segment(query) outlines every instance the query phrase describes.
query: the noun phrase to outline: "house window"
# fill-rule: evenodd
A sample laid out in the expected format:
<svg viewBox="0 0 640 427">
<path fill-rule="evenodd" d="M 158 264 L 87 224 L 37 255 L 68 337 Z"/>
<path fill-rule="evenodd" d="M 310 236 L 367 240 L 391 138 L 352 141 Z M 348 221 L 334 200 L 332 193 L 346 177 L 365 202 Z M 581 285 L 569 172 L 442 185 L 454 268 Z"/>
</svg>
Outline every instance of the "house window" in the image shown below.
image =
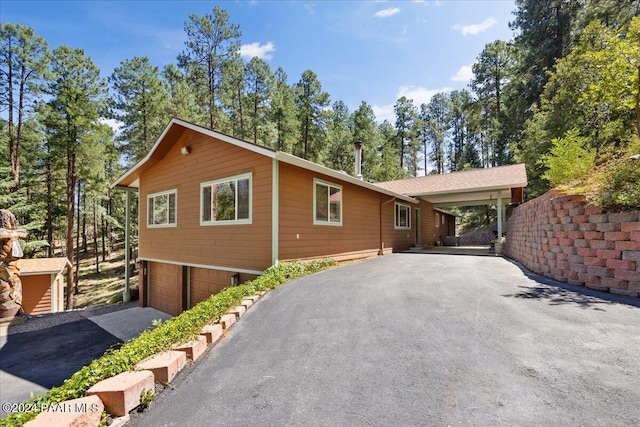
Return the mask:
<svg viewBox="0 0 640 427">
<path fill-rule="evenodd" d="M 435 227 L 440 227 L 440 214 L 436 212 L 435 215 Z"/>
<path fill-rule="evenodd" d="M 319 225 L 333 225 L 342 226 L 342 187 L 322 181 L 314 179 L 314 224 Z"/>
<path fill-rule="evenodd" d="M 395 229 L 411 229 L 411 210 L 409 206 L 403 204 L 395 203 Z"/>
<path fill-rule="evenodd" d="M 251 224 L 252 214 L 252 174 L 250 173 L 219 180 L 206 182 L 201 184 L 201 225 Z"/>
<path fill-rule="evenodd" d="M 158 227 L 176 227 L 177 195 L 177 189 L 147 195 L 148 205 L 147 226 L 151 228 Z"/>
</svg>

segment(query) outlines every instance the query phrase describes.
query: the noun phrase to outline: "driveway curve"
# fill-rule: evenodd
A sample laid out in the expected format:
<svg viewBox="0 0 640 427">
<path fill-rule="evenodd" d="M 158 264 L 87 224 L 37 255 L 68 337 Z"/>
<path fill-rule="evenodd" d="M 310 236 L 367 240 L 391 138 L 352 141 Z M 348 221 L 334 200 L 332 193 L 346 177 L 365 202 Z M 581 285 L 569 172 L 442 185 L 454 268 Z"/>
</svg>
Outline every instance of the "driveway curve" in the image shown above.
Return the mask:
<svg viewBox="0 0 640 427">
<path fill-rule="evenodd" d="M 564 425 L 607 426 L 640 424 L 640 311 L 638 300 L 585 290 L 530 276 L 504 258 L 421 254 L 394 254 L 296 279 L 269 294 L 253 307 L 219 344 L 178 376 L 174 383 L 155 399 L 149 411 L 132 417 L 132 426 L 259 425 L 263 426 L 390 425 Z"/>
</svg>

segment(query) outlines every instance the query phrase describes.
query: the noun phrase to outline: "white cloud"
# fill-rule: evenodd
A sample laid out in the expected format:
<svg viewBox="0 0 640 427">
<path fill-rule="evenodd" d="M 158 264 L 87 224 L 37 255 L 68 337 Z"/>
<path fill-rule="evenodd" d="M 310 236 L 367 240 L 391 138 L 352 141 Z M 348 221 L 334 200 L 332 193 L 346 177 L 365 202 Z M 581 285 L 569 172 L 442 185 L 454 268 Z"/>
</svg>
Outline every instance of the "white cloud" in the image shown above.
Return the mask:
<svg viewBox="0 0 640 427">
<path fill-rule="evenodd" d="M 471 35 L 475 35 L 485 31 L 497 24 L 497 20 L 492 17 L 487 19 L 479 24 L 463 25 L 457 24 L 451 27 L 452 29 L 461 31 L 463 36 Z"/>
<path fill-rule="evenodd" d="M 453 89 L 449 87 L 444 87 L 437 89 L 428 89 L 423 87 L 417 86 L 400 86 L 396 99 L 404 96 L 409 99 L 413 100 L 415 106 L 418 107 L 423 103 L 428 104 L 433 96 L 437 93 L 444 92 L 448 92 Z"/>
<path fill-rule="evenodd" d="M 274 44 L 270 41 L 263 45 L 258 42 L 251 43 L 247 44 L 241 46 L 240 53 L 241 56 L 246 59 L 250 59 L 256 56 L 264 60 L 268 60 L 272 59 L 272 52 L 276 51 Z"/>
<path fill-rule="evenodd" d="M 395 121 L 395 116 L 394 111 L 393 104 L 387 104 L 382 106 L 374 105 L 371 107 L 378 123 L 382 123 L 385 120 L 393 124 Z"/>
<path fill-rule="evenodd" d="M 113 119 L 100 118 L 100 123 L 105 124 L 111 128 L 113 132 L 116 136 L 120 134 L 123 123 L 117 120 Z"/>
<path fill-rule="evenodd" d="M 385 18 L 393 16 L 401 12 L 399 8 L 388 8 L 379 11 L 374 14 L 374 17 L 381 18 Z"/>
<path fill-rule="evenodd" d="M 444 87 L 437 89 L 428 89 L 423 87 L 406 85 L 408 86 L 401 86 L 398 90 L 396 97 L 392 103 L 383 105 L 373 105 L 372 109 L 376 117 L 377 122 L 381 123 L 386 120 L 393 124 L 395 121 L 395 117 L 394 106 L 396 101 L 403 96 L 414 101 L 412 102 L 418 109 L 422 103 L 428 104 L 429 103 L 433 95 L 443 92 L 448 92 L 453 89 L 449 87 Z"/>
<path fill-rule="evenodd" d="M 472 65 L 463 65 L 455 74 L 451 76 L 451 80 L 453 81 L 462 82 L 470 82 L 473 77 Z"/>
</svg>

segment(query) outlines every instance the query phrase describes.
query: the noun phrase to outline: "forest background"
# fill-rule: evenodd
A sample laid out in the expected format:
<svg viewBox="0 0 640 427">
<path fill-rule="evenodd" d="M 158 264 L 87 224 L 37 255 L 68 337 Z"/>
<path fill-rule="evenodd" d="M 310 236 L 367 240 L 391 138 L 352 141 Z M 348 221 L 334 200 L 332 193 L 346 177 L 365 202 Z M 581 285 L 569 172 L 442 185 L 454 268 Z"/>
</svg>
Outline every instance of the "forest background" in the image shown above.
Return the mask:
<svg viewBox="0 0 640 427">
<path fill-rule="evenodd" d="M 23 247 L 28 257 L 66 255 L 74 265 L 68 277 L 67 309 L 73 307 L 73 288 L 77 289 L 80 254 L 93 252 L 96 272 L 108 260 L 115 245 L 123 240 L 124 194 L 108 185 L 146 155 L 172 116 L 248 141 L 290 153 L 353 175 L 353 141 L 363 141 L 363 179 L 374 182 L 524 162 L 528 172 L 527 198 L 535 197 L 555 186 L 589 174 L 595 167 L 640 152 L 640 0 L 517 0 L 511 24 L 513 39 L 489 42 L 477 56 L 469 88 L 435 94 L 428 103 L 418 105 L 403 95 L 394 104 L 395 121 L 378 122 L 366 99 L 353 111 L 324 91 L 314 70 L 307 70 L 292 84 L 284 68 L 273 69 L 262 59 L 243 60 L 240 55 L 242 32 L 225 10 L 217 6 L 210 13 L 185 17 L 186 43 L 176 60 L 159 69 L 146 57 L 124 58 L 106 79 L 80 46 L 60 46 L 50 51 L 46 40 L 21 23 L 0 23 L 0 206 L 12 210 L 29 236 Z M 631 188 L 619 203 L 639 207 L 640 190 Z M 637 165 L 619 172 L 636 184 L 640 181 Z M 106 123 L 114 119 L 122 124 L 116 134 Z"/>
</svg>

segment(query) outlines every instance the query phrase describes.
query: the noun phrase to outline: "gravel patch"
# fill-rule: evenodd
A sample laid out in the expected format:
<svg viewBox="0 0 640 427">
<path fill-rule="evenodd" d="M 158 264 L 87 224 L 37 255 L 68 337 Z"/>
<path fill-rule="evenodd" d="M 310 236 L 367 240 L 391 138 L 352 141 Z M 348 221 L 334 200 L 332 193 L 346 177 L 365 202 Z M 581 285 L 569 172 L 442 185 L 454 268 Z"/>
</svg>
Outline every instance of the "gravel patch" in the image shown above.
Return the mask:
<svg viewBox="0 0 640 427">
<path fill-rule="evenodd" d="M 132 301 L 127 303 L 114 303 L 95 306 L 90 306 L 83 309 L 74 310 L 56 313 L 37 315 L 33 316 L 29 315 L 23 323 L 12 325 L 8 328 L 8 335 L 17 334 L 36 331 L 69 323 L 95 316 L 126 309 L 138 306 L 138 301 Z"/>
</svg>

